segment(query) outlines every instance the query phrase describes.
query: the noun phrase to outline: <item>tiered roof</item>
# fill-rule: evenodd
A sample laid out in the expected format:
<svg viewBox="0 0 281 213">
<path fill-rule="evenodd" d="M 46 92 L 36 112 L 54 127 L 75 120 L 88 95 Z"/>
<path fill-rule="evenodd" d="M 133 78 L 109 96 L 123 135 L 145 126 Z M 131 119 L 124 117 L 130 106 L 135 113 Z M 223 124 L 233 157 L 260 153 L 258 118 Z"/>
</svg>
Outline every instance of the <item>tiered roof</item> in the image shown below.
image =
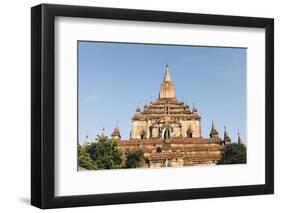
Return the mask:
<svg viewBox="0 0 281 213">
<path fill-rule="evenodd" d="M 111 135 L 112 138 L 117 139 L 121 139 L 121 135 L 120 130 L 118 126 L 116 126 L 112 134 Z"/>
<path fill-rule="evenodd" d="M 157 119 L 158 118 L 160 119 L 166 117 L 175 118 L 175 119 L 179 118 L 184 120 L 199 119 L 200 119 L 200 117 L 197 112 L 197 110 L 195 111 L 191 111 L 189 105 L 183 102 L 181 102 L 176 99 L 157 99 L 156 101 L 150 102 L 150 104 L 149 105 L 145 105 L 143 111 L 140 112 L 138 107 L 136 114 L 134 115 L 132 119 L 135 120 L 141 120 L 149 118 L 153 118 Z"/>
<path fill-rule="evenodd" d="M 159 97 L 156 101 L 152 101 L 149 105 L 145 105 L 142 112 L 139 106 L 137 107 L 136 112 L 132 119 L 135 120 L 144 120 L 148 118 L 160 119 L 165 117 L 169 117 L 172 119 L 181 119 L 185 120 L 200 119 L 197 109 L 193 106 L 192 112 L 188 104 L 177 100 L 175 93 L 174 85 L 171 79 L 169 67 L 170 66 L 166 65 L 166 69 L 165 76 L 162 83 L 161 82 Z"/>
</svg>

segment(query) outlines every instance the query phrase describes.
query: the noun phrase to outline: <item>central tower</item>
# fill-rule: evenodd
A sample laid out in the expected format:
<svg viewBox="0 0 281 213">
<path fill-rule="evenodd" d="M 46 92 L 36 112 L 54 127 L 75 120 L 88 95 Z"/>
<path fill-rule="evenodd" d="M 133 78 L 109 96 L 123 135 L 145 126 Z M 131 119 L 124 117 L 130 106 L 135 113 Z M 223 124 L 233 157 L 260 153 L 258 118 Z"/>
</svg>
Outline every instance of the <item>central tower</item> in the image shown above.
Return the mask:
<svg viewBox="0 0 281 213">
<path fill-rule="evenodd" d="M 171 78 L 170 71 L 168 64 L 166 66 L 164 79 L 160 86 L 159 98 L 155 100 L 150 102 L 149 104 L 145 104 L 143 110 L 138 106 L 132 119 L 132 126 L 131 130 L 130 139 L 161 139 L 165 140 L 174 139 L 193 138 L 197 138 L 201 137 L 201 130 L 200 117 L 197 110 L 194 106 L 191 111 L 188 104 L 177 100 L 174 85 Z"/>
<path fill-rule="evenodd" d="M 166 66 L 166 70 L 164 79 L 160 86 L 159 100 L 160 99 L 176 99 L 176 97 L 174 85 L 171 79 L 169 67 L 168 63 Z"/>
</svg>

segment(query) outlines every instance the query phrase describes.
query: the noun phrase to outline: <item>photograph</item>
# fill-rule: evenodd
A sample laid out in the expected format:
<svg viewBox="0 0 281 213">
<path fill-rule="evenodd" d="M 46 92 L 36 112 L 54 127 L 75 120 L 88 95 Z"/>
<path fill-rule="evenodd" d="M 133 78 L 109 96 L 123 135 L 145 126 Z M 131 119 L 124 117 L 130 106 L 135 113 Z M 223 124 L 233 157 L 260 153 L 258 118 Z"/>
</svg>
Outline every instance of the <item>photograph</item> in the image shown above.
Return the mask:
<svg viewBox="0 0 281 213">
<path fill-rule="evenodd" d="M 151 2 L 148 8 L 113 7 L 90 5 L 39 4 L 31 7 L 31 80 L 31 134 L 30 197 L 30 204 L 42 209 L 153 202 L 172 201 L 274 194 L 274 19 L 247 11 L 243 13 L 211 11 L 208 3 L 205 11 L 177 10 L 172 7 L 153 9 Z M 236 206 L 242 210 L 251 198 L 243 197 Z M 223 211 L 233 204 L 226 199 L 221 203 Z M 249 209 L 256 205 L 256 201 L 248 205 Z M 254 5 L 248 5 L 252 10 Z M 236 213 L 238 209 L 232 208 Z"/>
<path fill-rule="evenodd" d="M 202 166 L 211 166 L 247 163 L 247 144 L 254 141 L 247 141 L 247 114 L 246 110 L 247 90 L 246 80 L 247 74 L 247 47 L 241 47 L 197 46 L 191 45 L 108 42 L 78 40 L 77 45 L 78 111 L 77 172 L 92 170 L 142 168 L 155 168 Z"/>
</svg>

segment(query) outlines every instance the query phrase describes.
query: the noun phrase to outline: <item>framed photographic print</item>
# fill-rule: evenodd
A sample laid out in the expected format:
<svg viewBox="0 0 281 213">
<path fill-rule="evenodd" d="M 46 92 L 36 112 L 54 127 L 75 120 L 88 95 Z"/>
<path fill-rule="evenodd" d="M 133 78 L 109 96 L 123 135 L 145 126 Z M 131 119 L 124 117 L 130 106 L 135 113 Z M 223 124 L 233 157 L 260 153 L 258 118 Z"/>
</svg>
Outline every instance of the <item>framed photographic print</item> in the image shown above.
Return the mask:
<svg viewBox="0 0 281 213">
<path fill-rule="evenodd" d="M 143 202 L 267 194 L 273 194 L 274 188 L 274 20 L 269 18 L 244 17 L 157 11 L 120 9 L 94 7 L 42 4 L 31 8 L 31 23 L 32 57 L 31 70 L 32 81 L 31 199 L 32 205 L 42 208 L 51 208 Z"/>
</svg>

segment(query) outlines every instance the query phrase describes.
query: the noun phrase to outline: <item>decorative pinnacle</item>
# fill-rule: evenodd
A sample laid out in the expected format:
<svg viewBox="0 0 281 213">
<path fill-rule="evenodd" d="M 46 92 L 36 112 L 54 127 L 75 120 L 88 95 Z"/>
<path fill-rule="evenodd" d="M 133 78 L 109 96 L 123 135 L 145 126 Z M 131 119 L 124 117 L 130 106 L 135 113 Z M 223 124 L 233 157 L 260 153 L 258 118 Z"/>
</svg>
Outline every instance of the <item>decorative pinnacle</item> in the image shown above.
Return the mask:
<svg viewBox="0 0 281 213">
<path fill-rule="evenodd" d="M 148 100 L 145 100 L 145 106 L 143 107 L 147 108 L 148 106 Z"/>
<path fill-rule="evenodd" d="M 238 144 L 242 144 L 243 142 L 240 136 L 240 132 L 238 131 L 237 135 L 238 133 Z"/>
<path fill-rule="evenodd" d="M 139 102 L 136 109 L 137 114 L 138 113 L 141 113 L 141 107 Z"/>
<path fill-rule="evenodd" d="M 218 132 L 215 128 L 214 122 L 212 119 L 212 125 L 210 133 L 210 137 L 213 138 L 218 137 Z"/>
<path fill-rule="evenodd" d="M 224 126 L 224 137 L 229 137 L 226 129 L 226 126 Z"/>
<path fill-rule="evenodd" d="M 170 65 L 166 64 L 166 70 L 164 80 L 166 82 L 171 82 L 172 80 L 171 79 L 169 66 Z"/>
<path fill-rule="evenodd" d="M 192 112 L 195 113 L 193 112 L 197 113 L 198 112 L 195 106 L 195 103 L 193 101 L 193 107 Z"/>
<path fill-rule="evenodd" d="M 212 119 L 212 130 L 215 129 L 214 119 L 213 121 Z"/>
</svg>

